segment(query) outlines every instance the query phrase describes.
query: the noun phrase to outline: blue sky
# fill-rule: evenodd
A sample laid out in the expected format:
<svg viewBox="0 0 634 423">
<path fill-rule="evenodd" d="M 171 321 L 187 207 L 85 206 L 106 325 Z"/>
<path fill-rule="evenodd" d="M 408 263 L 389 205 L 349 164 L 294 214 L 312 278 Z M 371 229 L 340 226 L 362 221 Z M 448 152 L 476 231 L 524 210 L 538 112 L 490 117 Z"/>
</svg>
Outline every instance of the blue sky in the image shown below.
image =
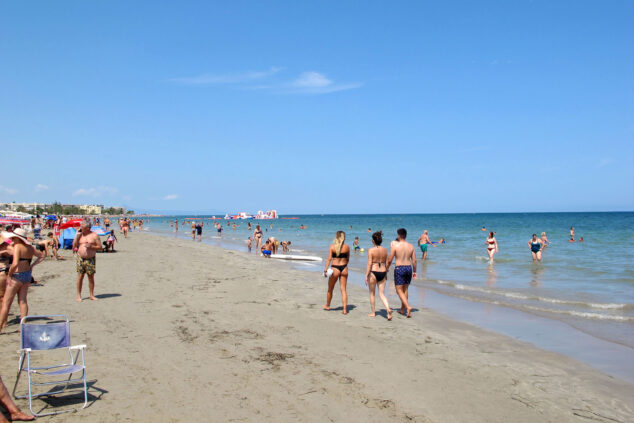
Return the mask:
<svg viewBox="0 0 634 423">
<path fill-rule="evenodd" d="M 7 1 L 0 3 L 0 139 L 8 172 L 0 183 L 0 201 L 55 201 L 129 206 L 138 210 L 241 211 L 276 208 L 282 213 L 343 213 L 634 210 L 634 1 L 457 1 L 209 2 L 205 1 L 57 2 Z"/>
</svg>

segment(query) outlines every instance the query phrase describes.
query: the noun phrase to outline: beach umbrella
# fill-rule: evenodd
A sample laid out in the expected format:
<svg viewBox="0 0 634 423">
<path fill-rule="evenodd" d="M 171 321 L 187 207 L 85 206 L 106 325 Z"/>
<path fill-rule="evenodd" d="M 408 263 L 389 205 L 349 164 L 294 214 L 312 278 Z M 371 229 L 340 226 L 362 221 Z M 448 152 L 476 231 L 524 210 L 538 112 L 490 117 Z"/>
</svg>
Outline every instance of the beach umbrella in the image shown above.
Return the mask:
<svg viewBox="0 0 634 423">
<path fill-rule="evenodd" d="M 48 215 L 47 217 L 46 215 L 46 220 L 51 220 L 55 221 L 57 220 L 57 216 L 53 215 Z"/>
<path fill-rule="evenodd" d="M 0 219 L 0 225 L 20 225 L 27 224 L 31 221 L 28 219 L 23 219 L 15 217 L 3 217 L 1 218 Z"/>
<path fill-rule="evenodd" d="M 60 224 L 60 228 L 61 230 L 69 228 L 76 228 L 80 227 L 81 223 L 84 220 L 82 219 L 72 219 L 61 225 Z"/>
</svg>

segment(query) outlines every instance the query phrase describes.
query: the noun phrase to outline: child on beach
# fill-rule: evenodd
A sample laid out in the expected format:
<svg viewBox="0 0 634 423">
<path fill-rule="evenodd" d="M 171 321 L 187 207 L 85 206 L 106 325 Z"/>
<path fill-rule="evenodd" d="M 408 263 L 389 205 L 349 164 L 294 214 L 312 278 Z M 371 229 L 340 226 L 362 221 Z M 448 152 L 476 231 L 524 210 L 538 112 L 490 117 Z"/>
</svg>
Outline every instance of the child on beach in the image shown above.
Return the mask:
<svg viewBox="0 0 634 423">
<path fill-rule="evenodd" d="M 353 247 L 354 251 L 358 251 L 360 250 L 359 241 L 359 237 L 355 237 L 353 243 Z"/>
<path fill-rule="evenodd" d="M 248 252 L 251 252 L 252 250 L 252 237 L 251 239 L 250 235 L 246 241 L 247 246 L 248 250 Z"/>
<path fill-rule="evenodd" d="M 261 250 L 262 255 L 266 258 L 270 258 L 271 254 L 271 250 L 272 248 L 270 239 L 267 239 L 265 243 L 262 245 Z"/>
</svg>

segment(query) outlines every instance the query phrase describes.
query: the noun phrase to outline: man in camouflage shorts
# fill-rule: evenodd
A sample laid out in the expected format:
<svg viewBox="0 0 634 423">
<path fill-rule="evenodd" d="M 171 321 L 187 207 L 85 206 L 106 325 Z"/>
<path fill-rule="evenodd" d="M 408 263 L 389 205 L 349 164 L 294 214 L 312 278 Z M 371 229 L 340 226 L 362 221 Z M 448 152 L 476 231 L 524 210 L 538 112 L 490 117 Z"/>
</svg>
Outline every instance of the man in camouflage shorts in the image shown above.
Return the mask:
<svg viewBox="0 0 634 423">
<path fill-rule="evenodd" d="M 88 274 L 89 284 L 89 299 L 96 301 L 97 299 L 94 295 L 94 276 L 96 272 L 96 251 L 101 250 L 102 248 L 100 240 L 97 234 L 91 232 L 91 224 L 89 220 L 84 220 L 81 224 L 78 234 L 73 243 L 73 249 L 77 248 L 77 261 L 76 270 L 78 274 L 77 285 L 77 301 L 82 302 L 81 294 L 84 276 Z"/>
</svg>

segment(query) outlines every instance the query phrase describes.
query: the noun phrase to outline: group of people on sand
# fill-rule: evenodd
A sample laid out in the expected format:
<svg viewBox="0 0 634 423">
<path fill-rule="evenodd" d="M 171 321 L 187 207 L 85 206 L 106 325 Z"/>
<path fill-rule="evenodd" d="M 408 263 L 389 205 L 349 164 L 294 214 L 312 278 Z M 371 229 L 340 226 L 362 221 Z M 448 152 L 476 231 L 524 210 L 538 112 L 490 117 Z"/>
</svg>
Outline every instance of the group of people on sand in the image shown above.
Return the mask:
<svg viewBox="0 0 634 423">
<path fill-rule="evenodd" d="M 34 281 L 32 270 L 47 257 L 49 244 L 40 249 L 41 244 L 29 236 L 29 231 L 20 227 L 15 228 L 11 227 L 1 233 L 0 244 L 0 333 L 7 326 L 9 313 L 14 300 L 17 295 L 21 319 L 27 316 L 29 311 L 28 300 L 28 289 Z M 73 243 L 73 249 L 77 256 L 77 301 L 81 301 L 81 292 L 84 275 L 88 273 L 89 283 L 90 299 L 97 300 L 94 294 L 95 253 L 102 249 L 99 237 L 91 231 L 91 221 L 87 219 L 82 222 L 76 238 Z M 0 403 L 7 410 L 12 421 L 31 421 L 34 417 L 23 414 L 12 400 L 0 377 Z M 0 423 L 7 422 L 5 418 L 0 412 Z"/>
<path fill-rule="evenodd" d="M 386 309 L 388 320 L 392 320 L 392 312 L 385 294 L 385 289 L 389 270 L 394 261 L 394 281 L 396 292 L 401 302 L 399 313 L 411 318 L 412 309 L 408 301 L 408 291 L 412 278 L 416 278 L 416 252 L 414 246 L 407 242 L 407 230 L 401 227 L 397 232 L 397 238 L 391 242 L 389 252 L 383 245 L 383 235 L 381 231 L 373 232 L 372 237 L 373 247 L 368 250 L 368 258 L 365 276 L 365 282 L 368 287 L 370 296 L 370 317 L 376 317 L 375 302 L 376 290 L 378 286 L 379 297 Z M 350 258 L 350 248 L 345 242 L 346 234 L 342 231 L 338 231 L 329 249 L 323 275 L 328 278 L 328 285 L 326 299 L 326 303 L 323 307 L 324 310 L 330 310 L 334 288 L 339 281 L 342 298 L 342 314 L 348 314 L 348 298 L 347 293 L 348 265 Z"/>
</svg>

